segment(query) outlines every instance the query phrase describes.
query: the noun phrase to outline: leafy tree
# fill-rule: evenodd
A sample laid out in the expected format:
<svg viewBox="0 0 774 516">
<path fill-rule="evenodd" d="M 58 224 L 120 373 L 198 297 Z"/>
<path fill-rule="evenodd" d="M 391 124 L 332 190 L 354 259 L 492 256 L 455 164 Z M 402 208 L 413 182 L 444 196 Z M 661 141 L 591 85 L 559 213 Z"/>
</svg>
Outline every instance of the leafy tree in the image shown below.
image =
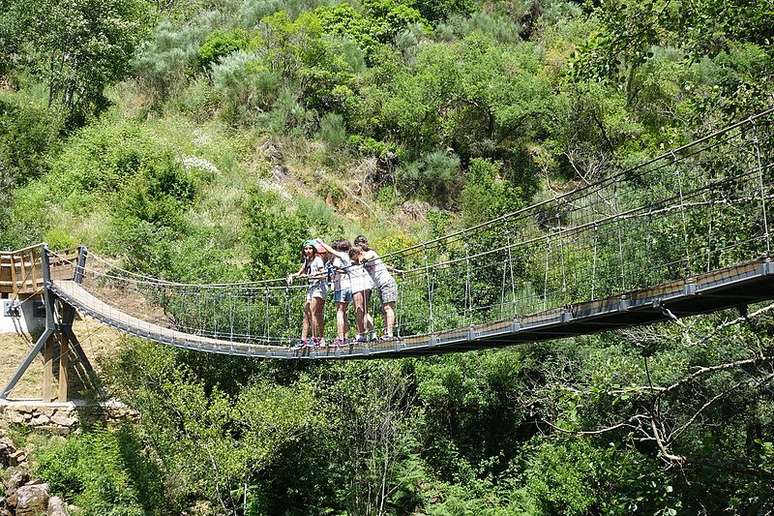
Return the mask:
<svg viewBox="0 0 774 516">
<path fill-rule="evenodd" d="M 146 415 L 139 426 L 141 438 L 165 475 L 179 480 L 166 486 L 167 502 L 180 511 L 190 499 L 205 499 L 218 512 L 233 513 L 245 506 L 255 512 L 262 503 L 260 490 L 249 490 L 284 449 L 315 433 L 316 418 L 315 403 L 310 384 L 297 383 L 292 389 L 262 381 L 245 381 L 237 394 L 229 395 L 215 385 L 208 389 L 202 379 L 196 377 L 191 369 L 166 350 L 144 346 L 134 350 L 128 350 L 123 356 L 123 369 L 113 369 L 121 394 L 132 398 L 136 407 Z"/>
<path fill-rule="evenodd" d="M 248 242 L 251 260 L 251 271 L 255 278 L 264 278 L 281 277 L 299 268 L 300 262 L 300 248 L 303 241 L 314 236 L 308 220 L 301 214 L 289 207 L 279 194 L 271 191 L 253 190 L 245 206 L 245 215 L 248 221 Z"/>
<path fill-rule="evenodd" d="M 64 441 L 46 443 L 46 447 L 37 449 L 35 453 L 35 474 L 47 481 L 53 492 L 63 495 L 67 502 L 76 504 L 84 514 L 160 514 L 167 504 L 160 489 L 162 485 L 158 470 L 138 446 L 136 433 L 126 426 L 114 431 L 94 428 Z"/>
<path fill-rule="evenodd" d="M 106 87 L 127 76 L 134 50 L 146 33 L 149 20 L 149 10 L 144 0 L 111 0 L 107 1 L 85 0 L 51 2 L 37 0 L 30 2 L 13 1 L 9 9 L 28 27 L 20 34 L 30 61 L 29 71 L 46 84 L 49 106 L 60 105 L 67 111 L 71 124 L 81 124 L 87 115 L 104 110 L 108 103 L 104 91 Z"/>
<path fill-rule="evenodd" d="M 4 170 L 3 177 L 10 179 L 11 186 L 20 186 L 45 174 L 49 167 L 48 159 L 50 154 L 55 154 L 59 146 L 59 133 L 61 129 L 61 118 L 54 112 L 48 112 L 43 106 L 39 106 L 30 98 L 22 94 L 0 94 L 0 170 Z"/>
<path fill-rule="evenodd" d="M 488 160 L 476 158 L 471 163 L 467 173 L 465 185 L 461 193 L 460 201 L 464 225 L 471 226 L 492 219 L 500 215 L 515 211 L 524 204 L 523 191 L 502 175 L 501 164 Z"/>
</svg>

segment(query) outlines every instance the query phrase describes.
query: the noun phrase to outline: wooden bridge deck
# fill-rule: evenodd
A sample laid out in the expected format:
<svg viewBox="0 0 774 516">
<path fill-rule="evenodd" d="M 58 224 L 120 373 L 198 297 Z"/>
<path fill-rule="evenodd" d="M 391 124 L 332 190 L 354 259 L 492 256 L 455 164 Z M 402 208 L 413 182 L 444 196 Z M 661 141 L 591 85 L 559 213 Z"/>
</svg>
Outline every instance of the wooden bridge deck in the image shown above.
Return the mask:
<svg viewBox="0 0 774 516">
<path fill-rule="evenodd" d="M 177 347 L 198 351 L 268 358 L 295 359 L 356 359 L 405 357 L 501 347 L 521 343 L 562 338 L 645 324 L 668 319 L 667 310 L 678 317 L 701 314 L 774 298 L 774 264 L 767 257 L 693 277 L 623 294 L 505 320 L 426 335 L 413 336 L 389 342 L 372 343 L 333 350 L 308 351 L 301 355 L 285 346 L 256 342 L 247 343 L 186 333 L 136 318 L 101 300 L 73 281 L 55 279 L 50 287 L 58 297 L 82 313 L 128 334 Z"/>
</svg>

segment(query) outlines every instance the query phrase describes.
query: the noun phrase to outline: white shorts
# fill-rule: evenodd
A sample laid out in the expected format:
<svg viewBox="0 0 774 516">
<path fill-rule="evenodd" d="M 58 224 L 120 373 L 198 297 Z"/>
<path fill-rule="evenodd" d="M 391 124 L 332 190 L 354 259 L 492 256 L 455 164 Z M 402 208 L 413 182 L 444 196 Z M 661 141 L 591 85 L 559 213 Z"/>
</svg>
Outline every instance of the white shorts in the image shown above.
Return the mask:
<svg viewBox="0 0 774 516">
<path fill-rule="evenodd" d="M 311 301 L 313 298 L 317 298 L 326 299 L 327 295 L 327 289 L 324 283 L 317 283 L 310 286 L 307 291 L 306 298 L 307 301 Z"/>
<path fill-rule="evenodd" d="M 373 289 L 373 283 L 369 275 L 365 274 L 360 276 L 354 277 L 351 278 L 351 290 L 353 294 L 367 290 Z"/>
</svg>

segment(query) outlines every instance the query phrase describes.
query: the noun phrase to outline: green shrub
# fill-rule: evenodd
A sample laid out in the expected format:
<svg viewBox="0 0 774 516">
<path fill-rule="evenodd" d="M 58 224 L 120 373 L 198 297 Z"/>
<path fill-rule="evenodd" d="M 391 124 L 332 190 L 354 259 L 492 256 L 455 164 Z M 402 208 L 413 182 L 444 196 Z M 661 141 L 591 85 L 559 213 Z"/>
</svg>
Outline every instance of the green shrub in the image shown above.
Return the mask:
<svg viewBox="0 0 774 516">
<path fill-rule="evenodd" d="M 59 144 L 59 135 L 63 125 L 62 118 L 55 112 L 38 105 L 30 98 L 20 93 L 0 93 L 0 169 L 5 180 L 10 179 L 10 186 L 20 186 L 46 173 L 49 167 L 49 157 L 57 151 Z"/>
<path fill-rule="evenodd" d="M 460 181 L 460 160 L 453 152 L 433 151 L 424 156 L 420 161 L 408 163 L 399 169 L 398 178 L 401 189 L 407 192 L 418 192 L 428 197 L 428 199 L 445 205 L 450 202 L 455 184 Z"/>
<path fill-rule="evenodd" d="M 525 203 L 522 188 L 503 177 L 501 163 L 476 157 L 471 163 L 466 178 L 466 183 L 461 193 L 460 201 L 462 208 L 463 221 L 465 225 L 473 225 L 516 210 Z"/>
<path fill-rule="evenodd" d="M 210 34 L 198 49 L 198 57 L 200 66 L 205 69 L 218 62 L 224 57 L 239 50 L 246 50 L 250 43 L 247 31 L 237 28 L 229 31 L 225 31 L 217 30 Z"/>
<path fill-rule="evenodd" d="M 132 444 L 133 438 L 128 430 L 113 432 L 96 430 L 73 436 L 62 442 L 52 441 L 34 454 L 34 474 L 48 482 L 52 492 L 62 494 L 65 500 L 78 506 L 86 515 L 138 515 L 145 514 L 143 505 L 152 512 L 163 511 L 163 498 L 159 494 L 162 486 L 152 467 L 143 459 L 142 451 Z"/>
<path fill-rule="evenodd" d="M 335 149 L 340 147 L 347 142 L 347 133 L 343 118 L 339 113 L 329 113 L 324 115 L 320 122 L 319 138 L 325 142 L 330 148 Z"/>
<path fill-rule="evenodd" d="M 255 55 L 241 51 L 237 51 L 225 56 L 219 63 L 212 65 L 212 78 L 215 91 L 224 99 L 222 103 L 225 108 L 224 116 L 229 123 L 236 124 L 250 121 L 255 118 L 256 114 L 271 109 L 279 95 L 278 91 L 281 85 L 281 77 L 269 67 L 264 65 Z"/>
<path fill-rule="evenodd" d="M 152 162 L 145 163 L 141 170 L 135 175 L 129 185 L 123 190 L 119 210 L 125 212 L 117 215 L 148 222 L 158 226 L 167 226 L 176 227 L 181 224 L 183 211 L 191 205 L 196 193 L 196 185 L 194 180 L 183 168 L 174 155 L 167 153 Z"/>
<path fill-rule="evenodd" d="M 476 4 L 471 0 L 416 0 L 413 5 L 425 18 L 432 21 L 442 20 L 454 14 L 470 14 Z"/>
<path fill-rule="evenodd" d="M 149 167 L 151 162 L 161 159 L 163 152 L 155 141 L 150 131 L 133 122 L 118 122 L 111 120 L 106 120 L 86 128 L 76 135 L 52 166 L 52 180 L 59 193 L 64 197 L 68 195 L 86 193 L 107 193 L 120 191 L 141 170 Z"/>
<path fill-rule="evenodd" d="M 169 21 L 162 21 L 156 28 L 151 38 L 142 44 L 134 54 L 133 67 L 138 77 L 161 97 L 165 97 L 170 91 L 185 85 L 185 81 L 196 65 L 200 47 L 206 38 L 222 21 L 222 14 L 215 12 L 204 12 L 183 26 L 177 26 Z"/>
</svg>

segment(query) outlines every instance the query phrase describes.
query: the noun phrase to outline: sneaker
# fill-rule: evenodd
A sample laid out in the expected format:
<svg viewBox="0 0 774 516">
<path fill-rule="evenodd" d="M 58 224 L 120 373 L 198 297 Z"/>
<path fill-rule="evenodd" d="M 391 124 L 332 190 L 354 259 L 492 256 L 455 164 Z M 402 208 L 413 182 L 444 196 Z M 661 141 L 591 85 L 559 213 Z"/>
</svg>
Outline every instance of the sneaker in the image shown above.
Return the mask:
<svg viewBox="0 0 774 516">
<path fill-rule="evenodd" d="M 361 344 L 369 342 L 368 338 L 364 335 L 360 334 L 354 339 L 354 343 L 357 344 Z"/>
<path fill-rule="evenodd" d="M 292 347 L 293 350 L 299 350 L 307 346 L 307 340 L 305 339 L 300 339 L 299 341 L 295 343 Z"/>
<path fill-rule="evenodd" d="M 379 339 L 382 342 L 387 342 L 395 340 L 395 338 L 394 336 L 385 334 Z"/>
<path fill-rule="evenodd" d="M 333 347 L 336 348 L 340 348 L 346 346 L 346 339 L 340 338 L 336 338 L 333 343 Z"/>
<path fill-rule="evenodd" d="M 324 338 L 320 338 L 318 341 L 317 346 L 320 348 L 326 349 L 328 347 Z"/>
</svg>

